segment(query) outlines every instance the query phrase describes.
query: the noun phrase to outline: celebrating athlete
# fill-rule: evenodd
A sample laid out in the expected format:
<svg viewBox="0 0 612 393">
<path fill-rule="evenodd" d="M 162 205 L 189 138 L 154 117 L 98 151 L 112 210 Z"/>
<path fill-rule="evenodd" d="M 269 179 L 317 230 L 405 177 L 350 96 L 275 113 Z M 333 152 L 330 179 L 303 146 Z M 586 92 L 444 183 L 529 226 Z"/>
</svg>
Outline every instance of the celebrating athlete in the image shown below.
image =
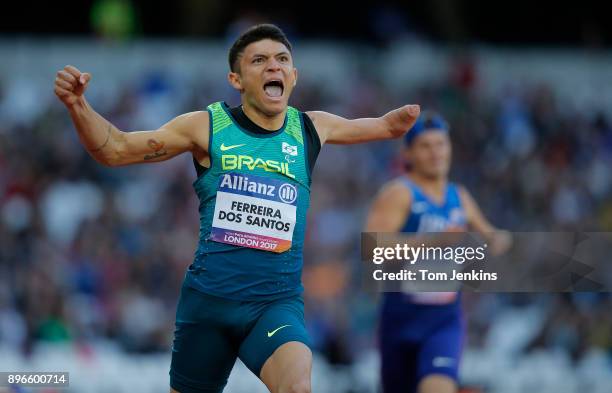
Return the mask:
<svg viewBox="0 0 612 393">
<path fill-rule="evenodd" d="M 310 393 L 311 353 L 304 323 L 301 276 L 303 243 L 312 172 L 319 150 L 324 143 L 349 144 L 402 137 L 420 115 L 418 105 L 406 105 L 377 118 L 347 119 L 324 112 L 301 112 L 287 104 L 297 82 L 298 73 L 293 63 L 291 45 L 282 31 L 274 25 L 257 25 L 243 33 L 230 48 L 228 82 L 240 92 L 241 106 L 231 108 L 223 102 L 212 103 L 206 110 L 182 114 L 154 131 L 123 132 L 93 110 L 83 95 L 93 77 L 70 65 L 57 72 L 54 91 L 67 108 L 83 145 L 93 158 L 107 166 L 164 161 L 186 152 L 192 154 L 197 173 L 194 189 L 199 198 L 200 234 L 194 260 L 186 274 L 177 310 L 170 376 L 171 392 L 222 392 L 237 357 L 275 393 Z"/>
</svg>

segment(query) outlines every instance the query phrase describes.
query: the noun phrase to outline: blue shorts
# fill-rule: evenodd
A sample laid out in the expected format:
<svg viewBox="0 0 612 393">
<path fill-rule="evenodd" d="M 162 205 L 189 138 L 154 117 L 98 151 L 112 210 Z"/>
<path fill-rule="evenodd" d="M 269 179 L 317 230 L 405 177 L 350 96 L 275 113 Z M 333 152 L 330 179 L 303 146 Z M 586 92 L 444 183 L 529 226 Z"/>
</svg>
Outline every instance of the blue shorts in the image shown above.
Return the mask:
<svg viewBox="0 0 612 393">
<path fill-rule="evenodd" d="M 443 375 L 457 381 L 461 354 L 465 330 L 460 308 L 455 305 L 407 305 L 402 308 L 396 306 L 383 308 L 381 322 L 379 328 L 379 342 L 381 354 L 381 380 L 384 393 L 416 393 L 419 384 L 424 377 L 431 375 Z"/>
<path fill-rule="evenodd" d="M 172 350 L 172 359 L 170 373 L 170 386 L 181 393 L 215 393 L 223 391 L 235 362 L 238 357 L 258 377 L 265 362 L 279 346 L 291 341 L 298 341 L 310 346 L 304 323 L 304 304 L 300 295 L 282 299 L 262 301 L 237 301 L 217 297 L 203 293 L 183 284 L 176 315 L 176 327 Z"/>
</svg>

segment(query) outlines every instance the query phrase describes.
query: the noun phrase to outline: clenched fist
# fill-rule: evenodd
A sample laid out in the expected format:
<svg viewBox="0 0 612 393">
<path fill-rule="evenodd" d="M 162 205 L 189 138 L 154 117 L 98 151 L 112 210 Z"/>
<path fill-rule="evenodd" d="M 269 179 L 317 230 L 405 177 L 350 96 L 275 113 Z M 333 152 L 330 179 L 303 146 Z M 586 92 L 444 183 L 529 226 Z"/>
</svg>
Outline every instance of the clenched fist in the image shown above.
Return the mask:
<svg viewBox="0 0 612 393">
<path fill-rule="evenodd" d="M 55 78 L 54 91 L 58 98 L 67 106 L 72 106 L 77 102 L 84 93 L 91 78 L 90 73 L 83 73 L 75 67 L 67 64 L 63 69 L 58 71 Z"/>
</svg>

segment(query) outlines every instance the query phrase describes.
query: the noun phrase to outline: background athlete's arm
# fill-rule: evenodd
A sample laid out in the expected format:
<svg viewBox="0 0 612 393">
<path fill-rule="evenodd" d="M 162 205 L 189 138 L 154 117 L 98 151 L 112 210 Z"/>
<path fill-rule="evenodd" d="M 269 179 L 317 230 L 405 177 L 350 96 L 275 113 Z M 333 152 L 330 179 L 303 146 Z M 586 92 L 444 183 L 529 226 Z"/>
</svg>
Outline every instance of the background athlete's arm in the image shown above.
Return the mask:
<svg viewBox="0 0 612 393">
<path fill-rule="evenodd" d="M 306 112 L 312 120 L 319 135 L 321 143 L 346 144 L 360 143 L 364 142 L 389 139 L 401 137 L 412 127 L 419 115 L 421 108 L 417 105 L 407 105 L 389 112 L 383 116 L 376 118 L 363 118 L 350 120 L 342 117 L 325 112 L 319 111 Z"/>
<path fill-rule="evenodd" d="M 417 234 L 400 232 L 410 212 L 412 203 L 412 194 L 407 187 L 398 180 L 394 180 L 386 184 L 380 191 L 376 197 L 370 209 L 364 230 L 364 232 L 377 233 L 385 233 L 384 238 L 377 238 L 377 247 L 395 247 L 396 244 L 406 244 L 409 246 L 417 247 L 424 244 L 429 246 L 446 245 L 457 239 L 454 237 L 449 237 L 442 233 Z"/>
<path fill-rule="evenodd" d="M 84 93 L 91 78 L 90 74 L 81 72 L 73 66 L 67 66 L 62 70 L 58 71 L 55 81 L 55 93 L 68 109 L 82 144 L 92 157 L 102 164 L 109 166 L 117 166 L 135 163 L 164 161 L 181 153 L 198 149 L 208 150 L 208 112 L 192 112 L 177 117 L 154 131 L 123 132 L 113 125 L 94 110 L 85 99 Z"/>
<path fill-rule="evenodd" d="M 408 216 L 412 200 L 411 192 L 397 180 L 387 184 L 380 190 L 371 207 L 366 221 L 365 232 L 383 232 L 388 233 L 395 232 L 399 232 Z"/>
<path fill-rule="evenodd" d="M 490 249 L 494 255 L 498 255 L 507 251 L 512 244 L 512 238 L 509 232 L 497 228 L 492 225 L 484 215 L 472 196 L 462 185 L 459 189 L 459 194 L 462 206 L 465 210 L 466 217 L 470 230 L 477 232 L 488 242 Z"/>
</svg>

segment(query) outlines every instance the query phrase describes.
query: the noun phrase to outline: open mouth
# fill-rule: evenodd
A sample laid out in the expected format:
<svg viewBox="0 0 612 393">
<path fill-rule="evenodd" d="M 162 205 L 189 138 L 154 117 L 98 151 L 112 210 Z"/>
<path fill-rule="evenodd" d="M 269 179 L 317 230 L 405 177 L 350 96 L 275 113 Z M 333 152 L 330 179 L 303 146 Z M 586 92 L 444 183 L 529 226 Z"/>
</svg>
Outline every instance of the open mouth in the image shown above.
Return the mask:
<svg viewBox="0 0 612 393">
<path fill-rule="evenodd" d="M 284 89 L 283 81 L 279 80 L 271 80 L 267 82 L 266 82 L 263 87 L 265 92 L 268 97 L 277 98 L 281 97 L 283 93 Z"/>
</svg>

